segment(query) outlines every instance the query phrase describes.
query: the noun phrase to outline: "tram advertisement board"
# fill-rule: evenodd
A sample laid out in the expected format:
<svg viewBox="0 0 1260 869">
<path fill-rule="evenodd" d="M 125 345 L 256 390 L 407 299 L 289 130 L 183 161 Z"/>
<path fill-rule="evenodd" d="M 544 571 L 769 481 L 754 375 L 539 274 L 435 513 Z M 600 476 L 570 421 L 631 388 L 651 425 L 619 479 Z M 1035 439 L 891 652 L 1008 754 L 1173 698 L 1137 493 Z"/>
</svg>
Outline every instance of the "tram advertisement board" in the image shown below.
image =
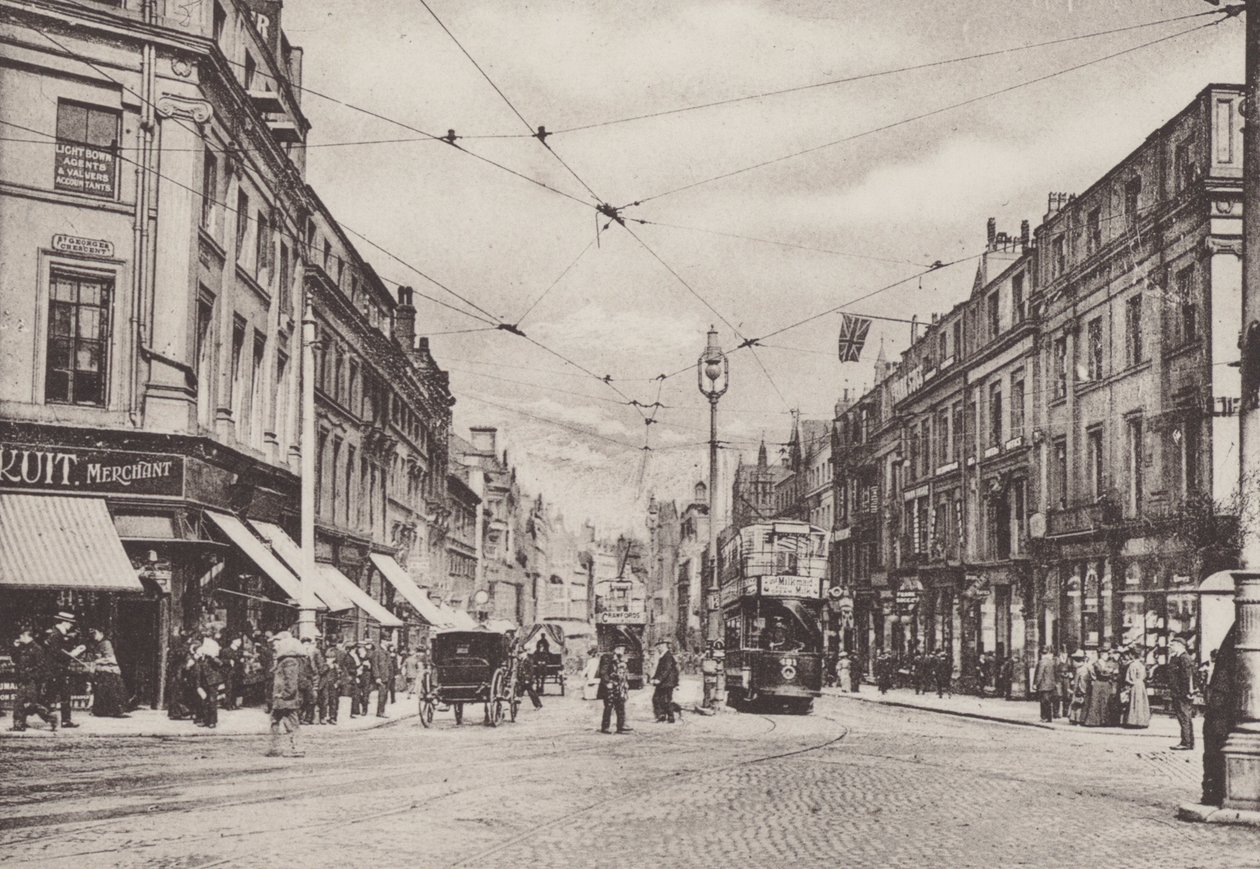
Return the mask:
<svg viewBox="0 0 1260 869">
<path fill-rule="evenodd" d="M 757 578 L 760 583 L 760 594 L 764 597 L 772 597 L 818 599 L 823 598 L 822 579 L 817 577 L 812 577 L 789 575 L 771 575 Z"/>
</svg>

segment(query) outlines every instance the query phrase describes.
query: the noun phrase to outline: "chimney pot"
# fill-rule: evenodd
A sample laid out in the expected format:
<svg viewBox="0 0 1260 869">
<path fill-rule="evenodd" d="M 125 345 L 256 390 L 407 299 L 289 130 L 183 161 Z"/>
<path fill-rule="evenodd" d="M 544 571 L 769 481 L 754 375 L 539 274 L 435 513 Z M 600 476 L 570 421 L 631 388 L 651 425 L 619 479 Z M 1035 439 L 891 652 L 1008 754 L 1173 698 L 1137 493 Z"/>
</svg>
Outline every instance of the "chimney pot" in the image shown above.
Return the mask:
<svg viewBox="0 0 1260 869">
<path fill-rule="evenodd" d="M 990 217 L 987 222 L 987 242 L 990 249 L 993 247 L 996 237 L 996 218 Z"/>
<path fill-rule="evenodd" d="M 1031 235 L 1030 230 L 1030 223 L 1027 219 L 1021 220 L 1020 233 L 1020 239 L 1022 248 L 1026 250 L 1029 248 Z"/>
</svg>

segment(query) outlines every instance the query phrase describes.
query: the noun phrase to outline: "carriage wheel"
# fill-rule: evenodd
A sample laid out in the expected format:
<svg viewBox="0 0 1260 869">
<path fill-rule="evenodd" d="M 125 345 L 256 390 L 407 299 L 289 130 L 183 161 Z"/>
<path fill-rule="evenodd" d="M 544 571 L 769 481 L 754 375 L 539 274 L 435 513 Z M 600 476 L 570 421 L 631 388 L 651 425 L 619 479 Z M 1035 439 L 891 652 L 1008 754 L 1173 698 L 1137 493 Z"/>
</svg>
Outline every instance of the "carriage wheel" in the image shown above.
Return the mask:
<svg viewBox="0 0 1260 869">
<path fill-rule="evenodd" d="M 419 708 L 419 716 L 421 724 L 426 728 L 431 727 L 434 717 L 435 709 L 435 705 L 432 699 L 428 697 L 421 697 Z"/>
<path fill-rule="evenodd" d="M 453 707 L 456 725 L 462 724 L 464 715 L 464 703 L 455 703 Z"/>
<path fill-rule="evenodd" d="M 486 723 L 491 727 L 497 727 L 504 719 L 504 707 L 503 700 L 497 698 L 487 703 L 487 719 Z"/>
</svg>

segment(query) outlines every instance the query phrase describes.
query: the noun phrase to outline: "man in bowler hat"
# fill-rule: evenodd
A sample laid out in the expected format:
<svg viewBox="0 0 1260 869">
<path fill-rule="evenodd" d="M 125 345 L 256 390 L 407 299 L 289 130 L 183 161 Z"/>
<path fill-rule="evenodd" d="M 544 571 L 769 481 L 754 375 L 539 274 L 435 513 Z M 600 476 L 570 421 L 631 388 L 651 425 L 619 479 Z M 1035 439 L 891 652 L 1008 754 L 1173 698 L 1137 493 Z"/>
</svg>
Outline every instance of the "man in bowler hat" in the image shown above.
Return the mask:
<svg viewBox="0 0 1260 869">
<path fill-rule="evenodd" d="M 56 615 L 53 627 L 46 632 L 44 647 L 48 655 L 52 673 L 48 701 L 56 699 L 60 706 L 61 728 L 74 728 L 79 726 L 72 722 L 71 705 L 71 676 L 80 670 L 78 658 L 87 648 L 78 642 L 76 630 L 77 620 L 72 613 L 62 611 Z"/>
</svg>

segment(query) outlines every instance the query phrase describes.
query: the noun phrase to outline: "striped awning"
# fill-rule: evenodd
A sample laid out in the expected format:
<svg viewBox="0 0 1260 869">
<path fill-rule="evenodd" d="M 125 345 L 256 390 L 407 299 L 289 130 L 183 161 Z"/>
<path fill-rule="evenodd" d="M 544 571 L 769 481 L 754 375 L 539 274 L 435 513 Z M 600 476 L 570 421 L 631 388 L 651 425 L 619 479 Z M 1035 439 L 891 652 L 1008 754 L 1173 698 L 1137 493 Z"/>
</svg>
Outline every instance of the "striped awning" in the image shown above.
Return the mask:
<svg viewBox="0 0 1260 869">
<path fill-rule="evenodd" d="M 263 541 L 258 538 L 240 519 L 232 515 L 206 509 L 205 514 L 231 541 L 245 555 L 295 602 L 300 605 L 303 601 L 303 586 L 298 577 L 287 567 L 280 560 Z M 316 609 L 328 609 L 327 605 L 317 600 Z"/>
<path fill-rule="evenodd" d="M 392 557 L 379 553 L 370 553 L 370 559 L 385 578 L 428 624 L 434 627 L 449 627 L 454 625 L 453 619 L 428 597 L 427 593 L 412 580 L 405 569 Z"/>
<path fill-rule="evenodd" d="M 319 562 L 316 567 L 326 585 L 333 588 L 353 601 L 355 605 L 384 628 L 398 628 L 403 626 L 403 621 L 391 613 L 382 605 L 373 599 L 367 592 L 360 588 L 333 565 Z"/>
<path fill-rule="evenodd" d="M 35 494 L 0 494 L 0 588 L 51 588 L 115 592 L 143 592 L 144 588 L 120 541 L 104 499 Z"/>
<path fill-rule="evenodd" d="M 352 599 L 343 593 L 334 585 L 328 582 L 320 571 L 316 570 L 313 575 L 307 576 L 304 568 L 305 559 L 301 549 L 294 540 L 276 524 L 249 519 L 249 523 L 270 546 L 290 570 L 304 582 L 309 581 L 313 585 L 317 595 L 328 607 L 330 611 L 336 612 L 354 609 L 356 604 Z"/>
</svg>

